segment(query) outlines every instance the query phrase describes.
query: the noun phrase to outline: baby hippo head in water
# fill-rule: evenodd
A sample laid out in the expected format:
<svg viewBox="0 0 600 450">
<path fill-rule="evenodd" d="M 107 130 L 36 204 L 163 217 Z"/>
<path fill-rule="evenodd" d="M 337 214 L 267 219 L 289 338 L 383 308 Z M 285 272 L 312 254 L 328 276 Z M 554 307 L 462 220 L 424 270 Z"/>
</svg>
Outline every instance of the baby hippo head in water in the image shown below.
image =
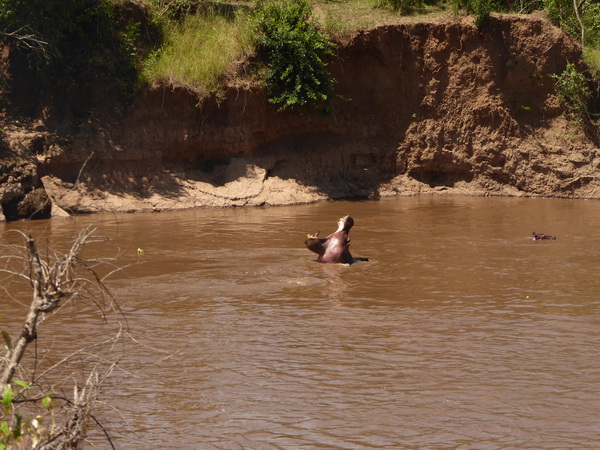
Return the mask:
<svg viewBox="0 0 600 450">
<path fill-rule="evenodd" d="M 339 263 L 352 264 L 354 260 L 349 250 L 349 245 L 350 241 L 348 234 L 354 224 L 354 220 L 350 216 L 346 216 L 339 219 L 338 224 L 338 228 L 335 232 L 324 238 L 318 238 L 319 232 L 314 235 L 308 235 L 305 244 L 308 249 L 318 254 L 317 261 L 325 263 Z"/>
<path fill-rule="evenodd" d="M 534 231 L 533 233 L 532 231 L 532 235 L 531 239 L 534 240 L 556 240 L 556 237 L 553 235 L 547 235 L 543 233 L 537 233 Z"/>
</svg>

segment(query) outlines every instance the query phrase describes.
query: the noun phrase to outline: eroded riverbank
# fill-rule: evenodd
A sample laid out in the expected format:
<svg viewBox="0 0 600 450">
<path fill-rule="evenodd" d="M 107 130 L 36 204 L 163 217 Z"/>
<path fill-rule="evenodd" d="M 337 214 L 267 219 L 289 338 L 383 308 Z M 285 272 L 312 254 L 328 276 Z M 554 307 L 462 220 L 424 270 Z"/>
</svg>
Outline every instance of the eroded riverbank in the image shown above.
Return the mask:
<svg viewBox="0 0 600 450">
<path fill-rule="evenodd" d="M 145 88 L 131 107 L 118 116 L 111 113 L 113 105 L 93 89 L 89 92 L 97 115 L 91 121 L 75 126 L 67 120 L 53 129 L 42 121 L 33 128 L 5 127 L 3 134 L 7 165 L 0 193 L 0 204 L 8 219 L 38 215 L 42 217 L 105 211 L 156 211 L 192 208 L 297 204 L 350 197 L 366 198 L 437 193 L 484 195 L 600 198 L 600 183 L 596 174 L 600 163 L 600 151 L 596 131 L 567 119 L 556 96 L 552 74 L 562 73 L 568 61 L 583 66 L 579 44 L 540 17 L 497 16 L 486 31 L 480 31 L 469 17 L 450 17 L 429 22 L 388 25 L 362 31 L 340 47 L 330 69 L 337 80 L 336 91 L 343 99 L 335 101 L 331 116 L 305 115 L 278 111 L 267 103 L 264 90 L 254 85 L 230 86 L 224 98 L 200 98 L 188 89 L 167 85 Z"/>
</svg>

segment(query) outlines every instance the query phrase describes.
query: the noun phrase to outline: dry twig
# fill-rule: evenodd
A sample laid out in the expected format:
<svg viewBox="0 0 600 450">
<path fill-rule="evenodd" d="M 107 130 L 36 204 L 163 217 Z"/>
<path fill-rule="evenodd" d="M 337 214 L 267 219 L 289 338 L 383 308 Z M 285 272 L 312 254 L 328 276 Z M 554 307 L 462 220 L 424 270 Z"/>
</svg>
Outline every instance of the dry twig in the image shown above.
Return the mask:
<svg viewBox="0 0 600 450">
<path fill-rule="evenodd" d="M 105 321 L 106 298 L 110 299 L 107 305 L 121 311 L 104 284 L 104 279 L 97 275 L 94 264 L 98 261 L 85 261 L 80 256 L 81 250 L 90 239 L 95 230 L 89 226 L 81 232 L 68 252 L 63 255 L 49 251 L 43 259 L 32 237 L 19 232 L 24 238 L 24 246 L 4 246 L 7 251 L 0 259 L 6 263 L 0 272 L 5 275 L 27 280 L 32 289 L 32 297 L 27 316 L 20 332 L 14 341 L 6 332 L 2 333 L 7 351 L 4 357 L 0 359 L 0 393 L 10 389 L 18 370 L 23 371 L 23 363 L 28 345 L 36 341 L 38 328 L 44 317 L 61 307 L 65 302 L 85 297 L 98 307 Z M 42 435 L 36 431 L 32 447 L 42 449 L 77 448 L 85 438 L 88 425 L 93 419 L 110 440 L 107 433 L 93 415 L 92 411 L 99 394 L 100 386 L 116 365 L 115 359 L 102 357 L 100 349 L 105 346 L 112 348 L 121 335 L 121 328 L 116 336 L 82 348 L 48 367 L 40 374 L 35 373 L 37 366 L 37 344 L 35 348 L 33 370 L 29 378 L 32 387 L 38 387 L 43 394 L 42 384 L 49 374 L 61 367 L 65 367 L 76 357 L 93 365 L 82 387 L 78 386 L 76 373 L 61 377 L 61 383 L 72 380 L 73 392 L 71 396 L 54 394 L 52 398 L 63 401 L 62 416 L 64 420 L 59 424 L 54 424 Z M 16 398 L 11 407 L 25 403 L 34 403 L 42 401 L 43 395 Z M 21 437 L 21 414 L 17 414 L 15 409 L 13 424 L 15 428 L 15 440 Z M 5 406 L 4 415 L 9 410 Z M 100 376 L 101 367 L 104 374 Z"/>
</svg>

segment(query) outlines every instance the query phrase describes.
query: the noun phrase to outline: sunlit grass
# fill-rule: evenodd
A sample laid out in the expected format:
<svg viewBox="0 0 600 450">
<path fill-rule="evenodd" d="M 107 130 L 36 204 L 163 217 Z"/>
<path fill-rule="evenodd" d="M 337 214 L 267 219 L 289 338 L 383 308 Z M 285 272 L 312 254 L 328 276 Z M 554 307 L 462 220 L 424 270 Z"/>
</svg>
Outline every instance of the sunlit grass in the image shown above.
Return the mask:
<svg viewBox="0 0 600 450">
<path fill-rule="evenodd" d="M 234 18 L 230 19 L 217 14 L 204 12 L 204 13 L 187 16 L 181 24 L 172 23 L 167 26 L 167 39 L 160 51 L 148 61 L 145 71 L 146 78 L 155 81 L 167 81 L 171 83 L 203 88 L 209 91 L 218 89 L 225 78 L 232 75 L 236 64 L 253 52 L 253 42 L 251 25 L 247 17 L 239 14 Z"/>
<path fill-rule="evenodd" d="M 443 4 L 434 7 L 426 6 L 419 8 L 413 8 L 407 13 L 402 13 L 387 6 L 380 0 L 319 0 L 313 3 L 317 19 L 326 32 L 335 38 L 340 39 L 350 35 L 359 30 L 379 25 L 411 21 L 418 17 L 439 15 L 449 9 Z"/>
<path fill-rule="evenodd" d="M 583 51 L 583 55 L 585 60 L 589 65 L 592 71 L 597 78 L 600 78 L 600 48 L 597 48 L 586 46 Z"/>
<path fill-rule="evenodd" d="M 392 16 L 397 14 L 376 8 L 377 0 L 344 0 L 332 1 L 322 0 L 314 3 L 316 17 L 319 22 L 328 33 L 334 37 L 342 37 L 359 29 L 367 28 L 379 23 L 384 22 Z"/>
<path fill-rule="evenodd" d="M 247 13 L 254 5 L 254 1 L 238 0 L 227 1 L 215 0 L 214 4 L 228 5 L 239 12 L 232 17 L 226 17 L 211 9 L 202 8 L 195 14 L 188 15 L 181 23 L 166 17 L 171 4 L 176 4 L 165 0 L 143 0 L 163 19 L 165 38 L 162 48 L 148 59 L 145 66 L 144 77 L 150 83 L 163 81 L 177 85 L 187 86 L 195 90 L 210 92 L 218 91 L 223 85 L 223 80 L 235 76 L 236 64 L 255 52 L 252 25 Z M 381 0 L 317 0 L 313 2 L 314 18 L 322 29 L 334 39 L 341 40 L 352 35 L 356 31 L 378 25 L 393 23 L 403 20 L 410 20 L 398 12 L 387 8 L 379 7 Z M 428 8 L 413 13 L 429 15 L 441 13 L 442 8 Z"/>
</svg>

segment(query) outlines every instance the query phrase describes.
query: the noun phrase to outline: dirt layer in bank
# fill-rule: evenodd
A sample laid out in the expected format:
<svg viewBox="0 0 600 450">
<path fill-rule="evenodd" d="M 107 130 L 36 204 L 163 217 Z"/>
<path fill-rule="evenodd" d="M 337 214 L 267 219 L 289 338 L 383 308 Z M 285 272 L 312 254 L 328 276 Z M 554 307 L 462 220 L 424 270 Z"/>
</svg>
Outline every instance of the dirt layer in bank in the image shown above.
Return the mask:
<svg viewBox="0 0 600 450">
<path fill-rule="evenodd" d="M 598 134 L 592 124 L 570 120 L 557 99 L 552 74 L 560 74 L 571 61 L 584 71 L 580 45 L 539 16 L 496 16 L 486 30 L 480 31 L 469 17 L 449 17 L 428 22 L 387 25 L 361 31 L 339 47 L 339 55 L 331 65 L 341 99 L 334 102 L 331 116 L 279 112 L 267 102 L 265 90 L 257 86 L 227 86 L 225 98 L 201 97 L 188 89 L 171 85 L 155 85 L 143 90 L 128 109 L 117 110 L 101 82 L 87 91 L 85 100 L 92 114 L 81 124 L 69 117 L 39 117 L 27 126 L 6 123 L 0 135 L 0 203 L 5 219 L 33 218 L 105 211 L 153 211 L 208 207 L 285 205 L 351 197 L 369 198 L 437 193 L 476 195 L 536 196 L 600 199 Z M 8 81 L 18 78 L 5 51 L 0 69 Z"/>
</svg>

